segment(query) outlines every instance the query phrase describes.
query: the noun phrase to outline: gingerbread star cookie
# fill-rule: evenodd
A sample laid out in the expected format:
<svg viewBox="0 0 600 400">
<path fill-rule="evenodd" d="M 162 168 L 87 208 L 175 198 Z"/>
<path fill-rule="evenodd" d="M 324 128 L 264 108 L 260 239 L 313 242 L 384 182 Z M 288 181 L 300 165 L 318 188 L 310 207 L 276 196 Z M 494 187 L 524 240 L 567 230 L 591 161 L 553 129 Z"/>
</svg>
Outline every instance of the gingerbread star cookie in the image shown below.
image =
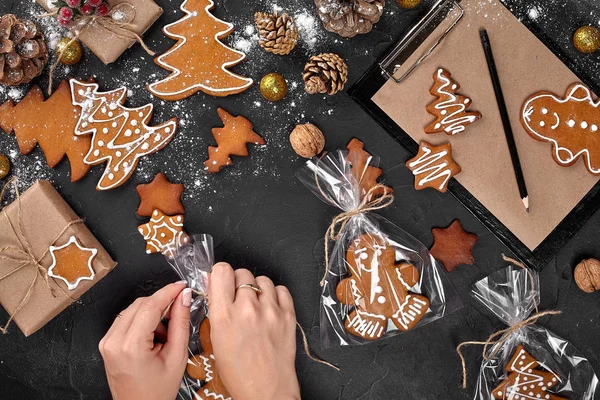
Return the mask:
<svg viewBox="0 0 600 400">
<path fill-rule="evenodd" d="M 163 173 L 158 173 L 150 183 L 146 184 L 140 184 L 135 188 L 141 200 L 137 213 L 139 216 L 151 217 L 154 210 L 158 210 L 167 215 L 173 215 L 184 214 L 185 210 L 181 202 L 181 196 L 184 190 L 184 184 L 171 184 Z"/>
<path fill-rule="evenodd" d="M 354 137 L 347 145 L 348 153 L 347 158 L 351 165 L 352 174 L 359 184 L 361 198 L 363 198 L 371 189 L 379 184 L 378 180 L 384 171 L 377 167 L 371 166 L 373 158 L 371 154 L 364 150 L 364 143 Z M 394 192 L 391 187 L 385 186 L 385 187 L 377 190 L 372 193 L 372 197 L 375 198 L 382 195 L 387 192 L 388 194 Z"/>
<path fill-rule="evenodd" d="M 52 263 L 47 272 L 48 276 L 57 279 L 62 280 L 67 286 L 68 290 L 73 290 L 84 280 L 94 280 L 95 274 L 92 264 L 94 259 L 98 253 L 98 249 L 83 247 L 79 242 L 75 236 L 71 236 L 68 242 L 58 247 L 50 246 L 49 250 L 52 258 Z"/>
<path fill-rule="evenodd" d="M 406 165 L 412 172 L 415 177 L 415 181 L 414 186 L 417 191 L 429 187 L 433 188 L 443 193 L 446 192 L 449 179 L 461 172 L 461 167 L 452 159 L 452 147 L 450 143 L 447 143 L 437 146 L 432 145 L 426 141 L 422 141 L 419 146 L 419 151 L 415 157 L 407 161 Z"/>
<path fill-rule="evenodd" d="M 224 125 L 222 128 L 213 128 L 212 132 L 218 146 L 209 146 L 208 150 L 209 158 L 205 163 L 207 171 L 211 173 L 217 173 L 223 168 L 232 164 L 231 155 L 242 156 L 249 156 L 247 144 L 252 143 L 259 145 L 265 145 L 266 141 L 260 136 L 252 130 L 253 126 L 251 122 L 246 118 L 242 116 L 235 117 L 222 108 L 218 108 L 217 111 Z"/>
<path fill-rule="evenodd" d="M 146 250 L 147 255 L 160 252 L 164 255 L 170 255 L 183 244 L 187 243 L 189 239 L 183 230 L 183 225 L 184 219 L 183 215 L 168 216 L 158 210 L 154 210 L 150 222 L 139 226 L 138 229 L 143 236 L 147 243 Z"/>
<path fill-rule="evenodd" d="M 387 330 L 388 320 L 401 331 L 407 331 L 413 329 L 427 312 L 430 304 L 429 299 L 420 294 L 414 293 L 411 289 L 419 280 L 419 272 L 415 266 L 409 263 L 396 260 L 396 251 L 386 238 L 373 234 L 364 233 L 353 240 L 346 253 L 346 260 L 350 276 L 338 283 L 336 290 L 336 296 L 342 304 L 352 307 L 345 321 L 345 327 L 348 332 L 356 336 L 369 340 L 375 340 L 381 338 Z"/>
<path fill-rule="evenodd" d="M 433 256 L 442 263 L 448 272 L 452 272 L 458 265 L 463 264 L 470 265 L 474 263 L 474 258 L 472 254 L 472 250 L 479 236 L 464 231 L 462 225 L 459 220 L 455 220 L 448 228 L 433 228 L 432 232 L 434 239 L 434 244 L 430 251 Z"/>
<path fill-rule="evenodd" d="M 197 391 L 198 398 L 202 400 L 211 400 L 215 399 L 224 400 L 232 400 L 220 377 L 215 362 L 212 344 L 210 337 L 210 322 L 208 318 L 205 318 L 200 327 L 200 338 L 203 350 L 202 353 L 194 355 L 188 361 L 186 372 L 192 378 L 204 382 L 203 386 Z"/>
<path fill-rule="evenodd" d="M 497 386 L 492 392 L 493 398 L 500 400 L 518 399 L 527 400 L 568 400 L 564 397 L 558 396 L 548 391 L 559 383 L 558 375 L 548 370 L 540 369 L 540 364 L 522 345 L 518 345 L 512 357 L 504 369 L 508 372 L 508 377 Z"/>
<path fill-rule="evenodd" d="M 522 108 L 521 121 L 527 133 L 535 140 L 552 143 L 552 154 L 555 161 L 562 166 L 569 166 L 575 163 L 582 157 L 590 174 L 600 175 L 600 101 L 594 100 L 590 89 L 581 84 L 573 84 L 568 88 L 564 99 L 552 93 L 544 91 L 536 93 L 529 97 Z"/>
<path fill-rule="evenodd" d="M 434 84 L 429 92 L 437 99 L 426 107 L 429 114 L 433 115 L 436 119 L 425 128 L 425 133 L 430 134 L 444 132 L 449 135 L 453 135 L 463 132 L 467 126 L 478 120 L 482 117 L 481 113 L 467 110 L 471 103 L 471 99 L 455 92 L 461 87 L 457 82 L 452 79 L 450 73 L 444 69 L 440 68 L 433 74 Z"/>
</svg>

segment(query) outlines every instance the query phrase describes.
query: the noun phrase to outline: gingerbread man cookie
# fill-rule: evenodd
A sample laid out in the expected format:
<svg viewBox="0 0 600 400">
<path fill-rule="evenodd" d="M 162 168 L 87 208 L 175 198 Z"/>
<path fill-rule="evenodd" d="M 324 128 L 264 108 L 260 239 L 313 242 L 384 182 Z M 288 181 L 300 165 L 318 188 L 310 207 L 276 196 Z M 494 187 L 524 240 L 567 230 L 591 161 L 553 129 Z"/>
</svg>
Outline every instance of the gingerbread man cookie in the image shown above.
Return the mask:
<svg viewBox="0 0 600 400">
<path fill-rule="evenodd" d="M 504 400 L 520 399 L 521 400 L 568 400 L 565 398 L 554 394 L 547 391 L 559 383 L 557 375 L 552 372 L 539 369 L 540 363 L 526 351 L 522 345 L 518 345 L 512 357 L 505 368 L 508 373 L 508 377 L 491 392 L 495 399 Z"/>
<path fill-rule="evenodd" d="M 210 335 L 210 322 L 208 318 L 205 318 L 200 327 L 200 338 L 203 350 L 201 354 L 197 354 L 191 357 L 188 361 L 186 371 L 190 378 L 204 382 L 204 384 L 196 393 L 201 400 L 232 400 L 220 377 L 216 367 Z"/>
<path fill-rule="evenodd" d="M 526 100 L 522 109 L 521 122 L 527 133 L 536 140 L 553 143 L 553 158 L 560 166 L 569 166 L 574 164 L 580 157 L 584 159 L 586 167 L 591 174 L 600 175 L 600 101 L 594 101 L 590 89 L 581 84 L 573 84 L 568 88 L 564 100 L 552 93 L 544 91 L 534 94 Z"/>
<path fill-rule="evenodd" d="M 437 118 L 425 128 L 425 133 L 431 134 L 435 133 L 444 132 L 449 135 L 453 135 L 463 132 L 467 126 L 478 120 L 482 117 L 481 113 L 474 111 L 466 111 L 472 101 L 468 98 L 455 92 L 461 87 L 457 82 L 452 79 L 450 73 L 440 67 L 433 75 L 434 80 L 434 84 L 430 90 L 430 93 L 438 98 L 426 107 L 429 114 Z"/>
<path fill-rule="evenodd" d="M 396 251 L 383 237 L 372 234 L 365 233 L 354 239 L 347 251 L 346 259 L 350 274 L 348 278 L 344 279 L 337 285 L 336 294 L 340 302 L 353 308 L 346 318 L 345 325 L 346 330 L 352 334 L 368 340 L 375 340 L 381 338 L 386 332 L 388 325 L 388 320 L 401 331 L 408 331 L 415 327 L 427 312 L 430 302 L 425 296 L 411 292 L 411 288 L 419 282 L 419 272 L 414 265 L 404 262 L 396 263 Z"/>
</svg>

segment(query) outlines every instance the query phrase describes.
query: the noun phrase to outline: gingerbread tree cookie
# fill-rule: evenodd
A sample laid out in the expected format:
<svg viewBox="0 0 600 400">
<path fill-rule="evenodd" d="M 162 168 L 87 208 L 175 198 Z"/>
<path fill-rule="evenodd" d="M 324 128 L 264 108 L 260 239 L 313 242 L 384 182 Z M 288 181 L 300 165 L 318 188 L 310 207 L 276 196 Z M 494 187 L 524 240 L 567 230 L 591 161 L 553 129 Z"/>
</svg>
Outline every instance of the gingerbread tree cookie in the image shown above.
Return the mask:
<svg viewBox="0 0 600 400">
<path fill-rule="evenodd" d="M 158 82 L 148 85 L 148 90 L 154 95 L 162 99 L 176 101 L 187 97 L 200 90 L 212 96 L 222 97 L 242 92 L 252 85 L 253 80 L 236 74 L 227 69 L 245 60 L 245 54 L 223 44 L 220 40 L 228 36 L 233 30 L 233 25 L 218 19 L 211 14 L 210 10 L 214 8 L 213 0 L 185 0 L 181 6 L 181 10 L 186 14 L 183 18 L 164 27 L 163 31 L 166 36 L 177 41 L 176 45 L 164 54 L 155 59 L 155 63 L 172 73 L 169 76 Z"/>
<path fill-rule="evenodd" d="M 511 359 L 505 368 L 508 373 L 508 377 L 492 391 L 493 398 L 501 400 L 517 399 L 526 400 L 566 400 L 566 398 L 553 394 L 548 391 L 559 383 L 557 376 L 553 372 L 539 369 L 540 363 L 526 351 L 522 345 L 518 345 Z"/>
<path fill-rule="evenodd" d="M 171 215 L 183 214 L 185 210 L 181 202 L 181 198 L 184 188 L 183 184 L 171 184 L 163 173 L 158 173 L 150 183 L 137 185 L 136 189 L 141 201 L 137 214 L 141 216 L 150 217 L 154 210 L 158 210 L 167 215 Z"/>
<path fill-rule="evenodd" d="M 578 158 L 583 158 L 588 171 L 595 175 L 600 175 L 600 101 L 594 100 L 590 89 L 581 84 L 574 84 L 568 87 L 564 100 L 552 93 L 546 91 L 535 93 L 526 100 L 522 110 L 521 121 L 527 133 L 536 140 L 552 143 L 552 152 L 554 160 L 561 166 L 570 166 L 577 162 Z"/>
<path fill-rule="evenodd" d="M 83 162 L 91 165 L 106 163 L 106 168 L 97 186 L 97 190 L 107 190 L 115 188 L 124 183 L 133 173 L 141 157 L 158 151 L 167 145 L 175 134 L 177 127 L 177 118 L 173 119 L 155 127 L 150 127 L 146 124 L 152 119 L 153 104 L 137 108 L 127 108 L 123 106 L 126 100 L 127 88 L 121 88 L 108 92 L 98 92 L 98 85 L 94 83 L 85 83 L 75 80 L 71 80 L 72 100 L 73 104 L 82 108 L 82 113 L 75 129 L 75 134 L 81 136 L 92 135 L 92 145 Z"/>
<path fill-rule="evenodd" d="M 25 155 L 31 153 L 38 143 L 44 153 L 49 168 L 55 168 L 65 156 L 69 159 L 71 170 L 71 181 L 78 181 L 86 175 L 90 166 L 84 162 L 84 158 L 91 146 L 91 138 L 75 136 L 75 130 L 81 111 L 81 107 L 72 105 L 70 88 L 67 81 L 63 81 L 49 99 L 45 100 L 41 89 L 37 86 L 32 86 L 27 95 L 15 106 L 13 101 L 8 101 L 0 106 L 0 127 L 7 133 L 14 132 L 21 152 Z"/>
<path fill-rule="evenodd" d="M 478 120 L 482 117 L 481 113 L 467 110 L 471 103 L 469 98 L 455 92 L 461 87 L 457 82 L 452 79 L 450 73 L 440 67 L 433 75 L 434 80 L 434 84 L 430 90 L 430 94 L 437 97 L 436 100 L 427 106 L 427 112 L 437 118 L 425 128 L 425 133 L 429 134 L 443 132 L 449 135 L 453 135 L 463 132 L 468 125 Z"/>
<path fill-rule="evenodd" d="M 385 238 L 371 234 L 365 233 L 354 239 L 347 251 L 346 258 L 350 276 L 339 283 L 336 289 L 336 296 L 342 304 L 354 307 L 346 318 L 345 327 L 351 334 L 370 340 L 380 339 L 386 332 L 389 319 L 400 331 L 408 331 L 415 327 L 428 310 L 430 302 L 425 296 L 409 291 L 419 280 L 419 273 L 414 265 L 404 262 L 397 263 L 395 249 L 389 244 Z"/>
<path fill-rule="evenodd" d="M 371 154 L 365 151 L 363 142 L 355 138 L 354 138 L 347 144 L 348 154 L 347 158 L 351 165 L 352 174 L 359 183 L 360 193 L 361 200 L 373 187 L 378 185 L 378 179 L 383 173 L 382 169 L 369 165 L 372 163 L 373 157 Z M 371 197 L 377 197 L 383 195 L 385 192 L 392 193 L 393 189 L 387 186 L 385 187 L 373 192 Z"/>
<path fill-rule="evenodd" d="M 266 141 L 252 130 L 252 124 L 249 120 L 242 116 L 235 117 L 223 109 L 218 107 L 217 111 L 224 125 L 224 128 L 213 128 L 212 131 L 214 137 L 219 147 L 209 146 L 208 151 L 209 157 L 205 164 L 208 172 L 213 173 L 217 173 L 224 167 L 232 164 L 231 155 L 242 156 L 248 156 L 247 143 L 253 143 L 259 145 L 265 145 Z"/>
<path fill-rule="evenodd" d="M 92 263 L 99 250 L 92 248 L 86 248 L 81 245 L 75 236 L 71 236 L 68 242 L 61 246 L 50 246 L 49 250 L 53 261 L 47 272 L 48 276 L 62 280 L 67 286 L 68 290 L 73 290 L 84 280 L 94 280 L 95 274 Z"/>
<path fill-rule="evenodd" d="M 451 177 L 461 172 L 461 167 L 452 159 L 452 146 L 448 143 L 437 146 L 432 145 L 427 142 L 422 141 L 419 146 L 419 151 L 415 157 L 407 161 L 406 165 L 412 172 L 415 177 L 415 181 L 414 186 L 416 190 L 421 190 L 430 187 L 442 192 L 446 192 L 448 183 Z"/>
<path fill-rule="evenodd" d="M 186 370 L 187 374 L 193 379 L 204 382 L 204 385 L 197 391 L 198 399 L 205 400 L 219 399 L 220 400 L 232 400 L 220 377 L 216 366 L 210 334 L 210 322 L 208 318 L 205 318 L 200 327 L 200 338 L 203 350 L 201 354 L 196 354 L 189 359 Z"/>
<path fill-rule="evenodd" d="M 169 256 L 178 248 L 182 245 L 188 242 L 188 237 L 183 230 L 183 225 L 184 219 L 183 215 L 168 216 L 158 210 L 154 210 L 151 220 L 147 223 L 139 226 L 138 230 L 147 242 L 146 251 L 147 254 L 159 253 Z"/>
</svg>

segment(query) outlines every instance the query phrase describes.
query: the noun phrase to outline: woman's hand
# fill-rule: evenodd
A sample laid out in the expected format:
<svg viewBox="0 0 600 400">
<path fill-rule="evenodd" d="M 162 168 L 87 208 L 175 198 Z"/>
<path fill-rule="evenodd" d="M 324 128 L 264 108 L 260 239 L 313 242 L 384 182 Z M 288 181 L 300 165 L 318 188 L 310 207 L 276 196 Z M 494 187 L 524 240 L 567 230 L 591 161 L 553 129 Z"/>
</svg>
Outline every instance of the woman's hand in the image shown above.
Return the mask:
<svg viewBox="0 0 600 400">
<path fill-rule="evenodd" d="M 115 400 L 171 400 L 176 398 L 188 358 L 187 350 L 189 338 L 190 320 L 191 290 L 186 288 L 186 282 L 179 282 L 168 285 L 149 297 L 139 298 L 118 316 L 104 338 L 100 341 L 99 349 L 104 361 L 110 389 Z M 173 300 L 170 312 L 170 320 L 167 330 L 161 322 L 161 316 Z"/>
<path fill-rule="evenodd" d="M 295 368 L 296 340 L 296 319 L 292 297 L 285 286 L 275 286 L 268 277 L 254 277 L 251 272 L 245 269 L 233 270 L 229 264 L 219 263 L 213 267 L 209 288 L 209 300 L 212 344 L 216 363 L 221 377 L 232 398 L 236 400 L 300 400 L 299 385 Z M 258 285 L 263 293 L 257 293 L 250 288 L 238 288 L 244 284 Z"/>
</svg>

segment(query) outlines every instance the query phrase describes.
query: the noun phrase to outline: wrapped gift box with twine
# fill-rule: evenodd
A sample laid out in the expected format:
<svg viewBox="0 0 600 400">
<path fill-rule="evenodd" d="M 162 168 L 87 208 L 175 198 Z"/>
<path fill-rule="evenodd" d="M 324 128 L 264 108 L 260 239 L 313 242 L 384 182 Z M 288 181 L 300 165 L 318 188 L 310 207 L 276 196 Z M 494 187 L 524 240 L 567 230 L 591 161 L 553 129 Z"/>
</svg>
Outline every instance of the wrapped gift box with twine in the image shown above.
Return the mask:
<svg viewBox="0 0 600 400">
<path fill-rule="evenodd" d="M 31 335 L 42 327 L 82 295 L 116 266 L 115 262 L 61 196 L 48 181 L 38 181 L 22 194 L 16 191 L 16 199 L 9 205 L 0 211 L 0 303 L 10 316 L 1 329 L 4 334 L 12 320 L 17 324 L 25 336 Z M 77 242 L 80 250 L 89 252 L 90 256 L 85 265 L 73 265 L 72 269 L 78 274 L 81 268 L 92 268 L 85 280 L 80 280 L 75 284 L 61 278 L 51 276 L 50 268 L 58 259 L 53 251 L 69 245 L 70 241 Z M 16 182 L 12 181 L 6 184 L 4 189 L 8 190 L 11 182 L 16 190 Z"/>
</svg>

